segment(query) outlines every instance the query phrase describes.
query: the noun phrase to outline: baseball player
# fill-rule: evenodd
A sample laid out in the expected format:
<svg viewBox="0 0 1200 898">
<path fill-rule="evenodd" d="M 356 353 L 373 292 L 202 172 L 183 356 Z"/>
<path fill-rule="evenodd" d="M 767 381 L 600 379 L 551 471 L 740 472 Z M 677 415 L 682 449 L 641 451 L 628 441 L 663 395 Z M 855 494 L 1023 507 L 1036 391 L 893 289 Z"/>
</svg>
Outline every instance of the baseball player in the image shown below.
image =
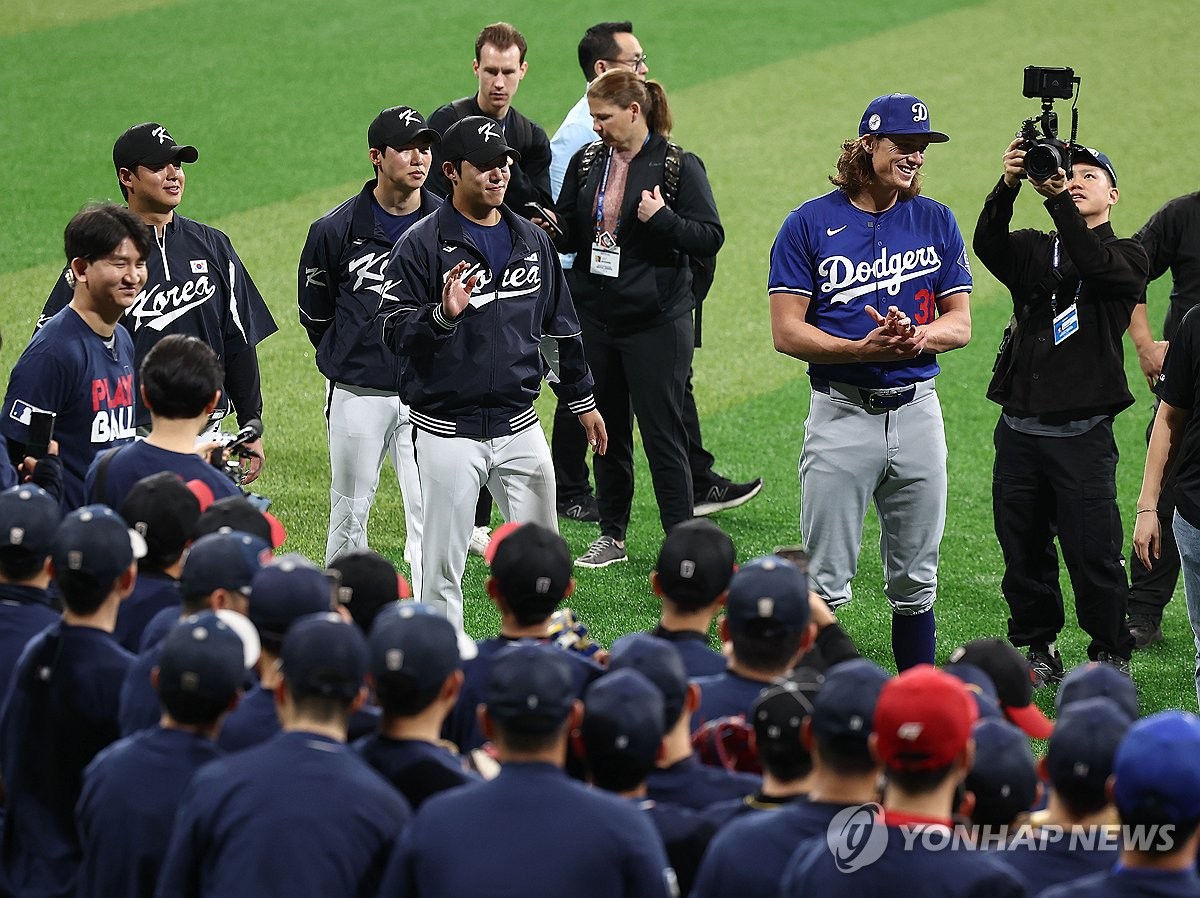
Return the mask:
<svg viewBox="0 0 1200 898">
<path fill-rule="evenodd" d="M 101 450 L 131 441 L 134 436 L 134 344 L 127 331 L 116 325 L 135 303 L 147 278 L 147 259 L 154 248 L 149 233 L 135 214 L 117 205 L 106 204 L 85 208 L 68 222 L 63 241 L 73 284 L 68 302 L 39 329 L 13 367 L 0 417 L 0 430 L 6 437 L 14 464 L 23 459 L 34 414 L 49 412 L 55 415 L 54 432 L 63 468 L 62 506 L 67 512 L 84 504 L 84 478 L 93 458 Z"/>
<path fill-rule="evenodd" d="M 325 556 L 326 565 L 348 551 L 367 548 L 367 524 L 384 458 L 390 456 L 401 486 L 406 528 L 405 559 L 410 563 L 415 585 L 420 588 L 421 490 L 414 457 L 409 410 L 396 393 L 399 374 L 398 359 L 383 343 L 375 320 L 384 284 L 384 266 L 393 247 L 412 224 L 433 212 L 441 202 L 423 186 L 431 169 L 431 148 L 440 139 L 416 111 L 405 105 L 382 110 L 368 127 L 368 154 L 376 174 L 360 191 L 313 223 L 301 254 L 298 275 L 299 318 L 316 350 L 316 364 L 327 380 L 326 413 L 331 464 L 330 519 Z"/>
<path fill-rule="evenodd" d="M 532 521 L 557 530 L 553 468 L 548 447 L 533 406 L 547 368 L 540 351 L 543 334 L 558 340 L 559 374 L 553 390 L 573 407 L 596 453 L 607 451 L 606 430 L 592 394 L 593 380 L 585 359 L 579 324 L 558 258 L 545 233 L 504 206 L 512 158 L 518 157 L 493 119 L 474 115 L 452 125 L 442 136 L 443 172 L 453 185 L 453 196 L 435 213 L 414 225 L 394 250 L 387 266 L 380 314 L 385 342 L 401 359 L 400 397 L 410 405 L 423 501 L 423 539 L 419 599 L 445 609 L 447 617 L 461 629 L 463 620 L 461 583 L 479 490 L 486 485 L 507 521 Z"/>
<path fill-rule="evenodd" d="M 851 599 L 866 506 L 873 501 L 880 521 L 885 594 L 892 609 L 892 646 L 899 669 L 934 660 L 938 549 L 944 528 L 947 485 L 945 434 L 933 378 L 940 370 L 934 355 L 965 345 L 970 337 L 969 295 L 973 283 L 961 234 L 949 208 L 919 195 L 927 145 L 949 139 L 931 128 L 927 106 L 911 94 L 891 94 L 872 99 L 861 119 L 858 139 L 846 140 L 832 180 L 836 189 L 799 207 L 787 216 L 772 248 L 769 287 L 775 349 L 810 363 L 811 399 L 800 462 L 802 538 L 811 555 L 809 573 L 813 588 L 835 608 Z"/>
<path fill-rule="evenodd" d="M 0 493 L 0 703 L 2 703 L 14 667 L 26 643 L 38 633 L 57 621 L 59 616 L 48 588 L 50 584 L 49 562 L 54 536 L 61 517 L 59 501 L 32 483 L 9 488 Z"/>
<path fill-rule="evenodd" d="M 213 348 L 225 369 L 222 401 L 213 414 L 214 428 L 233 404 L 240 427 L 253 419 L 261 420 L 263 405 L 256 345 L 278 329 L 269 310 L 225 233 L 176 214 L 184 194 L 185 177 L 183 164 L 197 161 L 196 147 L 178 144 L 164 126 L 151 122 L 132 126 L 117 139 L 112 151 L 118 182 L 130 210 L 140 219 L 153 250 L 148 254 L 145 286 L 125 313 L 122 324 L 133 335 L 136 352 L 135 369 L 154 343 L 170 332 L 198 336 Z M 39 328 L 72 299 L 71 270 L 67 268 L 51 290 L 39 321 Z M 261 438 L 248 446 L 256 452 L 243 483 L 257 478 L 262 464 Z M 139 428 L 149 424 L 149 411 L 138 401 L 136 423 Z"/>
</svg>

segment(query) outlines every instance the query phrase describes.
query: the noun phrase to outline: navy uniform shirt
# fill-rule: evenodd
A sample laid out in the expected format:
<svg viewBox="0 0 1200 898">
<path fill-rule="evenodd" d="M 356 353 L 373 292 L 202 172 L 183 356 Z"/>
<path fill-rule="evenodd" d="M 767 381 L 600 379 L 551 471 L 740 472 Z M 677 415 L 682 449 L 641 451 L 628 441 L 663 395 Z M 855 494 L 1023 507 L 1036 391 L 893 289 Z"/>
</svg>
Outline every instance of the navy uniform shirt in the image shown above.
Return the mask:
<svg viewBox="0 0 1200 898">
<path fill-rule="evenodd" d="M 6 692 L 12 672 L 26 644 L 37 634 L 59 620 L 59 614 L 51 605 L 48 591 L 29 586 L 12 584 L 0 584 L 0 704 Z"/>
<path fill-rule="evenodd" d="M 723 717 L 737 717 L 748 718 L 751 707 L 762 691 L 772 685 L 766 681 L 752 680 L 731 671 L 726 671 L 715 675 L 697 678 L 693 681 L 701 688 L 700 705 L 692 717 L 690 726 L 693 733 L 705 723 Z"/>
<path fill-rule="evenodd" d="M 112 350 L 108 349 L 102 337 L 92 330 L 74 310 L 66 307 L 36 332 L 12 369 L 0 418 L 0 430 L 10 442 L 26 444 L 32 411 L 55 411 L 54 438 L 58 443 L 63 468 L 62 509 L 67 512 L 85 504 L 84 479 L 95 454 L 134 439 L 134 407 L 136 390 L 134 385 L 135 357 L 133 342 L 124 328 L 116 328 Z"/>
<path fill-rule="evenodd" d="M 779 883 L 787 866 L 800 842 L 819 835 L 823 837 L 831 819 L 846 805 L 802 800 L 785 806 L 777 812 L 745 815 L 731 821 L 718 832 L 708 847 L 693 893 L 694 898 L 721 898 L 732 895 L 742 898 L 775 898 L 779 893 Z"/>
<path fill-rule="evenodd" d="M 691 894 L 697 872 L 708 845 L 716 830 L 715 826 L 695 811 L 681 806 L 641 798 L 633 800 L 634 805 L 647 815 L 662 839 L 668 861 L 675 872 L 680 895 L 685 897 Z"/>
<path fill-rule="evenodd" d="M 84 770 L 98 752 L 118 738 L 117 717 L 119 688 L 132 658 L 106 631 L 58 622 L 32 639 L 18 661 L 0 716 L 0 771 L 7 790 L 7 809 L 0 860 L 10 889 L 20 896 L 72 896 L 79 860 L 79 844 L 73 816 Z"/>
<path fill-rule="evenodd" d="M 522 898 L 621 898 L 625 896 L 663 897 L 674 894 L 675 881 L 660 838 L 648 818 L 626 801 L 571 780 L 561 769 L 547 763 L 516 763 L 504 765 L 496 779 L 451 790 L 429 799 L 402 835 L 379 893 L 390 898 L 417 896 L 424 898 L 483 898 L 518 895 Z"/>
<path fill-rule="evenodd" d="M 178 619 L 182 603 L 179 581 L 162 572 L 140 572 L 133 591 L 119 606 L 114 636 L 122 646 L 131 652 L 138 652 L 143 634 L 150 620 L 165 609 L 172 609 Z"/>
<path fill-rule="evenodd" d="M 689 679 L 719 674 L 726 670 L 727 664 L 725 656 L 710 647 L 707 634 L 690 630 L 667 630 L 661 624 L 652 631 L 653 635 L 671 642 L 679 652 Z"/>
<path fill-rule="evenodd" d="M 228 898 L 275 896 L 326 898 L 376 895 L 390 847 L 412 814 L 407 802 L 348 746 L 325 736 L 296 731 L 285 732 L 254 748 L 209 763 L 196 774 L 182 798 L 157 891 L 162 898 L 185 896 Z"/>
<path fill-rule="evenodd" d="M 211 490 L 215 500 L 244 494 L 231 479 L 211 464 L 194 453 L 177 452 L 154 446 L 142 439 L 122 448 L 105 461 L 105 453 L 100 453 L 93 461 L 86 474 L 85 487 L 88 502 L 105 504 L 114 509 L 119 509 L 135 484 L 143 478 L 165 471 L 174 471 L 185 481 L 199 480 Z M 99 469 L 103 462 L 104 468 L 102 476 Z"/>
<path fill-rule="evenodd" d="M 478 655 L 463 664 L 464 680 L 459 699 L 444 724 L 442 733 L 443 737 L 456 744 L 464 754 L 483 745 L 486 741 L 479 726 L 476 713 L 476 706 L 485 701 L 488 678 L 496 653 L 508 646 L 532 640 L 513 640 L 499 637 L 477 641 Z M 575 684 L 575 696 L 581 698 L 587 686 L 604 672 L 597 663 L 579 653 L 563 650 L 571 661 Z M 550 640 L 537 640 L 546 644 Z"/>
<path fill-rule="evenodd" d="M 1117 865 L 1112 871 L 1092 874 L 1060 885 L 1039 893 L 1039 898 L 1074 898 L 1081 895 L 1090 898 L 1172 898 L 1193 898 L 1200 895 L 1200 878 L 1194 868 L 1181 871 L 1167 871 L 1132 869 Z"/>
<path fill-rule="evenodd" d="M 224 721 L 218 740 L 218 745 L 223 751 L 232 752 L 258 745 L 270 739 L 281 731 L 281 724 L 276 711 L 273 691 L 259 684 L 244 695 L 243 699 Z M 368 705 L 351 714 L 348 727 L 348 738 L 353 741 L 377 730 L 380 713 L 377 706 Z"/>
<path fill-rule="evenodd" d="M 1035 829 L 1030 840 L 1019 836 L 1016 842 L 991 852 L 999 860 L 1014 870 L 1036 889 L 1042 889 L 1095 873 L 1109 870 L 1119 859 L 1120 838 L 1115 836 L 1106 839 L 1098 838 L 1089 845 L 1085 845 L 1077 838 L 1073 839 L 1069 831 L 1064 831 L 1061 839 L 1037 838 L 1038 833 L 1046 830 Z"/>
<path fill-rule="evenodd" d="M 415 810 L 428 798 L 442 791 L 479 780 L 478 776 L 468 768 L 463 759 L 451 746 L 411 739 L 393 739 L 374 732 L 356 741 L 352 747 L 401 793 Z"/>
<path fill-rule="evenodd" d="M 696 810 L 702 810 L 719 801 L 738 798 L 754 793 L 761 786 L 761 778 L 755 775 L 727 770 L 702 764 L 697 756 L 693 754 L 669 767 L 653 770 L 647 780 L 648 795 L 652 800 L 680 805 Z"/>
<path fill-rule="evenodd" d="M 719 829 L 738 817 L 763 811 L 777 811 L 794 802 L 807 801 L 807 797 L 803 795 L 777 796 L 767 796 L 761 790 L 739 799 L 730 799 L 714 803 L 703 811 L 703 817 Z"/>
<path fill-rule="evenodd" d="M 152 898 L 181 797 L 193 775 L 202 765 L 220 756 L 212 740 L 188 731 L 155 727 L 112 744 L 98 755 L 84 773 L 83 789 L 75 812 L 84 859 L 80 871 L 78 898 Z"/>
<path fill-rule="evenodd" d="M 162 712 L 157 693 L 151 681 L 151 671 L 159 665 L 161 640 L 181 619 L 180 607 L 159 611 L 149 622 L 144 629 L 139 647 L 140 653 L 135 657 L 128 670 L 120 692 L 119 726 L 122 738 L 137 732 L 158 725 Z"/>
</svg>

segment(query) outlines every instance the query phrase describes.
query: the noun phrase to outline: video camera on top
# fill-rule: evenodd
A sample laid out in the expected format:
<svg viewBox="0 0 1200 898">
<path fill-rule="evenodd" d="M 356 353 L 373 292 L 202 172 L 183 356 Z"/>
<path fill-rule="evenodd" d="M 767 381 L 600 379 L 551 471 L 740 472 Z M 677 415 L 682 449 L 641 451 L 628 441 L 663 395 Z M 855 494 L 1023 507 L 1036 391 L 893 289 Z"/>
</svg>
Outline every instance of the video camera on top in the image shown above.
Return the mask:
<svg viewBox="0 0 1200 898">
<path fill-rule="evenodd" d="M 1071 100 L 1080 79 L 1070 67 L 1049 67 L 1027 66 L 1024 71 L 1023 95 L 1028 98 L 1040 98 L 1042 102 L 1042 115 L 1025 120 L 1018 134 L 1023 140 L 1022 148 L 1026 153 L 1024 160 L 1025 173 L 1034 181 L 1045 181 L 1054 176 L 1059 168 L 1063 169 L 1068 180 L 1072 175 L 1072 149 L 1076 144 L 1078 113 L 1076 105 L 1072 104 L 1072 122 L 1070 139 L 1067 143 L 1058 139 L 1058 120 L 1052 106 L 1056 99 Z"/>
<path fill-rule="evenodd" d="M 262 456 L 248 446 L 261 438 L 263 431 L 262 421 L 258 419 L 252 419 L 235 434 L 220 431 L 216 437 L 222 443 L 210 453 L 209 460 L 212 465 L 227 475 L 236 483 L 240 484 L 245 473 L 243 463 L 252 458 Z"/>
</svg>

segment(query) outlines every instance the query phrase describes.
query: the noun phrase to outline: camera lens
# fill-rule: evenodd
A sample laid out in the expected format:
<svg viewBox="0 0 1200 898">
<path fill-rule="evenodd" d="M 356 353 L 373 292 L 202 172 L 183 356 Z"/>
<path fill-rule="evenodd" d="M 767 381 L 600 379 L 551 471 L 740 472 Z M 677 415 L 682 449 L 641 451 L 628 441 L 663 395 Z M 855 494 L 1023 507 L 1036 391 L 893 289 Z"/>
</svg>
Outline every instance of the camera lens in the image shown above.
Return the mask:
<svg viewBox="0 0 1200 898">
<path fill-rule="evenodd" d="M 1026 152 L 1024 163 L 1025 171 L 1029 178 L 1036 181 L 1045 181 L 1054 176 L 1060 167 L 1065 168 L 1064 158 L 1056 147 L 1045 143 L 1040 143 Z"/>
</svg>

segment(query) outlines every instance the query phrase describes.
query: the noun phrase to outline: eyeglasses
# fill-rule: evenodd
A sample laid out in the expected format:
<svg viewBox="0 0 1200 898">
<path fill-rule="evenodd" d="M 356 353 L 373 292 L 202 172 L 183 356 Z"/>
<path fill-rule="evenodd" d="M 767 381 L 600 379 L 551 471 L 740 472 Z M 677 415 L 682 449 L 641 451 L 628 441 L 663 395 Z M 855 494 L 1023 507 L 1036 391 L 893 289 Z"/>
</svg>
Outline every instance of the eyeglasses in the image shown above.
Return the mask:
<svg viewBox="0 0 1200 898">
<path fill-rule="evenodd" d="M 645 52 L 635 56 L 630 60 L 623 59 L 607 58 L 606 61 L 630 67 L 634 72 L 640 67 L 645 66 L 648 68 L 647 60 L 648 56 Z"/>
</svg>

